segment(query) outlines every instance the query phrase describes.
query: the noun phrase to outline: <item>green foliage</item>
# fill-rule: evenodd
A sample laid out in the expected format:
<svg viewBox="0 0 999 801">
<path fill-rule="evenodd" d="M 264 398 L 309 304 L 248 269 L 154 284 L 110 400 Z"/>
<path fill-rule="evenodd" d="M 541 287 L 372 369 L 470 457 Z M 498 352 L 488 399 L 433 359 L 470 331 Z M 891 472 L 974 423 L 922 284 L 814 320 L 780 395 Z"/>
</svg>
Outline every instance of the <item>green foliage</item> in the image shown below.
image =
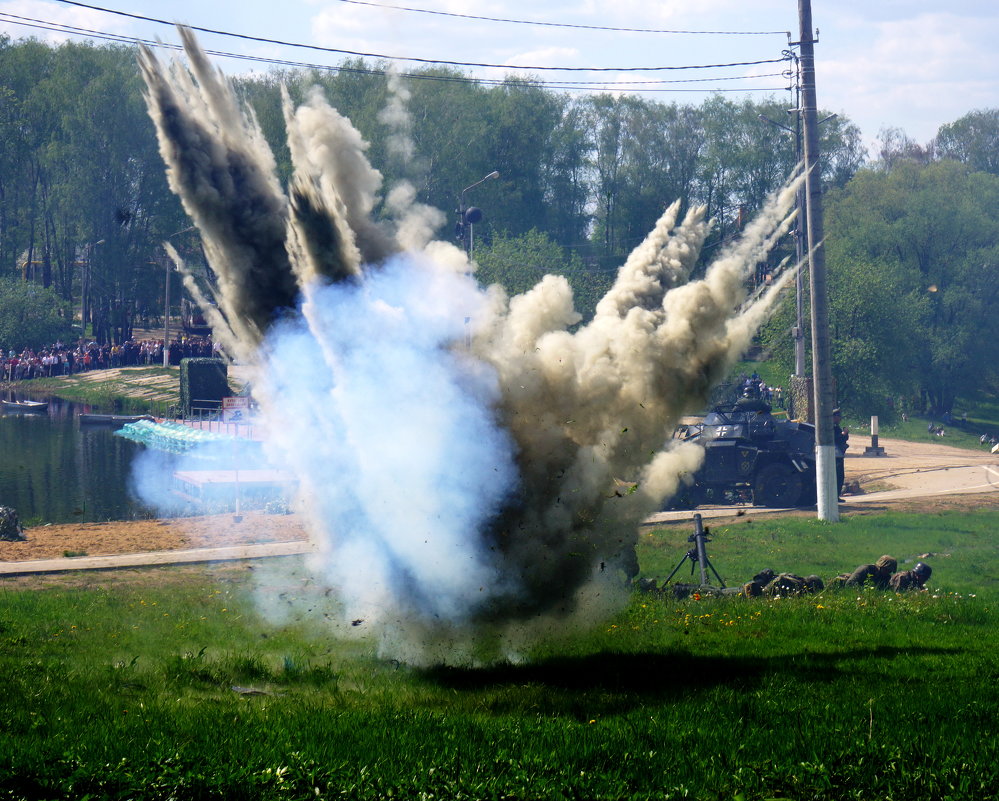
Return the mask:
<svg viewBox="0 0 999 801">
<path fill-rule="evenodd" d="M 169 192 L 155 137 L 143 102 L 134 48 L 66 42 L 52 49 L 37 42 L 5 42 L 0 45 L 0 97 L 6 93 L 9 128 L 0 157 L 0 187 L 5 202 L 4 223 L 0 228 L 0 275 L 10 275 L 17 269 L 28 278 L 55 290 L 75 307 L 83 293 L 84 324 L 103 342 L 130 336 L 132 312 L 157 305 L 162 296 L 161 267 L 153 263 L 156 249 L 183 217 L 179 203 Z"/>
<path fill-rule="evenodd" d="M 902 595 L 850 590 L 783 599 L 708 598 L 679 601 L 635 593 L 627 609 L 585 632 L 561 633 L 510 663 L 479 667 L 417 669 L 375 657 L 376 638 L 335 634 L 336 607 L 302 568 L 268 576 L 269 624 L 254 610 L 246 568 L 215 568 L 210 577 L 182 568 L 161 568 L 131 577 L 45 580 L 41 587 L 6 582 L 0 612 L 0 717 L 0 794 L 6 798 L 304 798 L 308 797 L 704 799 L 983 798 L 999 780 L 999 737 L 991 724 L 999 713 L 999 693 L 990 679 L 999 672 L 999 555 L 992 536 L 999 513 L 857 516 L 835 525 L 794 518 L 762 518 L 713 528 L 709 556 L 731 584 L 765 566 L 830 576 L 890 552 L 902 561 L 932 550 L 931 592 Z M 663 575 L 688 546 L 689 525 L 677 524 L 643 533 L 640 551 L 644 575 Z"/>
<path fill-rule="evenodd" d="M 999 295 L 999 212 L 999 177 L 973 172 L 957 163 L 943 162 L 924 167 L 906 162 L 888 173 L 861 172 L 830 205 L 829 225 L 836 233 L 829 246 L 830 271 L 839 289 L 852 288 L 852 292 L 831 293 L 831 321 L 834 338 L 867 343 L 861 354 L 899 394 L 910 394 L 913 386 L 925 392 L 935 414 L 952 410 L 956 396 L 973 393 L 999 356 L 999 321 L 991 311 Z M 857 319 L 854 307 L 863 304 L 869 311 Z"/>
<path fill-rule="evenodd" d="M 489 245 L 476 248 L 474 255 L 478 267 L 476 275 L 482 285 L 501 284 L 509 295 L 521 294 L 532 288 L 546 275 L 562 275 L 568 280 L 573 290 L 576 309 L 587 319 L 592 317 L 596 304 L 611 286 L 614 276 L 609 272 L 588 268 L 575 253 L 567 256 L 558 245 L 544 234 L 534 229 L 520 236 L 495 235 Z"/>
<path fill-rule="evenodd" d="M 936 139 L 937 152 L 941 157 L 953 159 L 962 162 L 974 170 L 999 175 L 999 108 L 972 111 L 954 122 L 942 126 L 938 132 Z"/>
<path fill-rule="evenodd" d="M 465 199 L 485 212 L 476 230 L 477 244 L 498 235 L 519 236 L 536 229 L 589 263 L 614 270 L 643 238 L 666 206 L 679 197 L 687 207 L 704 202 L 718 219 L 713 242 L 733 233 L 738 208 L 753 212 L 764 196 L 782 182 L 795 162 L 793 137 L 758 120 L 760 113 L 782 118 L 784 105 L 777 101 L 732 103 L 716 97 L 699 106 L 660 103 L 631 96 L 575 96 L 548 90 L 531 78 L 512 78 L 492 87 L 469 83 L 458 70 L 428 66 L 419 72 L 430 80 L 407 81 L 406 117 L 390 124 L 383 112 L 392 93 L 381 66 L 354 59 L 337 72 L 284 70 L 235 80 L 237 95 L 251 107 L 275 155 L 278 177 L 287 182 L 292 170 L 284 129 L 280 87 L 286 84 L 293 103 L 303 102 L 316 85 L 370 144 L 367 156 L 384 177 L 383 193 L 403 179 L 417 188 L 419 201 L 453 214 L 462 189 L 496 169 L 501 179 L 480 185 Z M 51 287 L 83 312 L 83 324 L 99 341 L 129 337 L 134 315 L 157 316 L 162 312 L 162 241 L 188 226 L 178 201 L 170 192 L 145 106 L 133 48 L 68 42 L 56 47 L 0 39 L 0 187 L 6 209 L 0 232 L 0 276 L 20 269 L 32 280 Z M 829 184 L 841 185 L 859 164 L 859 137 L 849 123 L 838 119 L 822 126 Z M 389 142 L 402 133 L 414 146 L 405 160 Z M 185 259 L 200 262 L 200 251 L 188 248 Z"/>
<path fill-rule="evenodd" d="M 39 349 L 51 345 L 57 341 L 70 342 L 73 334 L 68 307 L 56 293 L 37 284 L 10 278 L 0 278 L 0 347 L 7 349 L 12 348 L 18 352 L 25 348 Z"/>
<path fill-rule="evenodd" d="M 968 397 L 994 380 L 999 359 L 999 320 L 993 312 L 999 289 L 999 176 L 973 172 L 955 161 L 924 165 L 905 160 L 889 171 L 863 170 L 843 190 L 830 193 L 827 205 L 827 260 L 833 371 L 841 404 L 860 414 L 889 414 L 891 399 L 914 398 L 936 417 L 952 410 L 957 397 Z M 774 356 L 790 369 L 793 358 L 787 333 L 792 320 L 791 296 L 767 329 L 766 338 Z"/>
</svg>

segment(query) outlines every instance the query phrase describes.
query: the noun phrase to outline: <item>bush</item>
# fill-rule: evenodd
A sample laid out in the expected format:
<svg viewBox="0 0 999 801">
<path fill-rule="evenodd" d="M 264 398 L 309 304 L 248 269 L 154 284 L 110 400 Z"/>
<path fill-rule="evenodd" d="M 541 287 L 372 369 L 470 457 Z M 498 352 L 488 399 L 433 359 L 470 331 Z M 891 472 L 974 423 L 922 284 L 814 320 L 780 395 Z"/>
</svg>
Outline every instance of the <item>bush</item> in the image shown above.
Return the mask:
<svg viewBox="0 0 999 801">
<path fill-rule="evenodd" d="M 11 348 L 19 352 L 25 348 L 39 349 L 60 341 L 68 342 L 73 339 L 72 320 L 68 304 L 54 291 L 33 283 L 11 278 L 0 278 L 0 344 L 5 348 Z"/>
</svg>

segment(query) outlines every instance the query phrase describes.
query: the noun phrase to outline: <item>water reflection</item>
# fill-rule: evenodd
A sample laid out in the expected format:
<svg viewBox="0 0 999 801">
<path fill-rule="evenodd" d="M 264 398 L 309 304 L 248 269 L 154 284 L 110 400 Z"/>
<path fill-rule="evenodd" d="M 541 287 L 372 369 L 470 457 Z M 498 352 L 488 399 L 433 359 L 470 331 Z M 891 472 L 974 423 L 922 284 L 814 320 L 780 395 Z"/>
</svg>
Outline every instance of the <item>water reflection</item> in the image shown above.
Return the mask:
<svg viewBox="0 0 999 801">
<path fill-rule="evenodd" d="M 25 524 L 108 521 L 155 516 L 152 511 L 130 496 L 129 483 L 132 461 L 143 446 L 113 435 L 114 428 L 107 426 L 80 425 L 76 418 L 79 413 L 90 411 L 88 406 L 52 398 L 45 412 L 14 412 L 4 409 L 0 411 L 0 504 L 15 508 Z M 8 394 L 7 399 L 22 399 Z"/>
</svg>

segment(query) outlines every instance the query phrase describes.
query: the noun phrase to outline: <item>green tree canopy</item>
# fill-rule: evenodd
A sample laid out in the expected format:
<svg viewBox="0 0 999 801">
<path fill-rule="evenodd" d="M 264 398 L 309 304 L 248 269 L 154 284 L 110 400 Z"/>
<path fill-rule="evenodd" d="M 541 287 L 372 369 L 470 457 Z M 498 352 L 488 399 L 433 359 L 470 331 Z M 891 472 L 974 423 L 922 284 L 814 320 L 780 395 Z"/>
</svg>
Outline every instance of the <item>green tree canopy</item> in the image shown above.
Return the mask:
<svg viewBox="0 0 999 801">
<path fill-rule="evenodd" d="M 976 110 L 965 115 L 954 122 L 941 127 L 937 133 L 936 148 L 939 156 L 960 161 L 975 170 L 999 175 L 999 109 Z"/>
<path fill-rule="evenodd" d="M 476 275 L 482 285 L 500 284 L 511 295 L 520 294 L 532 288 L 546 275 L 564 275 L 572 287 L 575 307 L 586 319 L 591 318 L 597 303 L 610 287 L 614 278 L 614 273 L 587 267 L 576 254 L 568 255 L 548 236 L 534 229 L 519 236 L 495 235 L 489 245 L 477 247 L 474 254 L 478 269 Z"/>
<path fill-rule="evenodd" d="M 36 349 L 48 346 L 58 341 L 70 342 L 74 335 L 69 321 L 66 304 L 54 291 L 33 283 L 7 277 L 0 277 L 0 347 L 4 353 L 11 348 L 19 352 L 26 347 Z"/>
<path fill-rule="evenodd" d="M 999 298 L 999 178 L 950 161 L 922 165 L 904 160 L 888 171 L 861 170 L 842 191 L 830 193 L 827 205 L 827 257 L 833 362 L 840 400 L 860 414 L 885 412 L 886 398 L 918 396 L 933 415 L 953 411 L 956 398 L 970 396 L 987 384 L 999 363 L 999 316 L 994 312 Z M 788 359 L 785 334 L 786 316 L 770 326 L 769 336 L 784 359 Z"/>
</svg>

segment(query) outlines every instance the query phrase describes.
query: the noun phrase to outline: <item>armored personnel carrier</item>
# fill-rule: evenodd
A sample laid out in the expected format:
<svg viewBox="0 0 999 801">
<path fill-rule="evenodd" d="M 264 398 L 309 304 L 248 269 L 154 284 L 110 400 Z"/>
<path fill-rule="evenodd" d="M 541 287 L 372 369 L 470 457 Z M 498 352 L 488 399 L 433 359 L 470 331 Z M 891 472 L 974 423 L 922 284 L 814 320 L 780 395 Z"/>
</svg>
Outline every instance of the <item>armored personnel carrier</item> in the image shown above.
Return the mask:
<svg viewBox="0 0 999 801">
<path fill-rule="evenodd" d="M 717 406 L 699 421 L 679 426 L 673 437 L 699 443 L 705 448 L 705 459 L 689 485 L 684 481 L 676 495 L 667 502 L 666 508 L 692 508 L 702 504 L 717 504 L 747 502 L 766 507 L 788 507 L 812 505 L 816 502 L 815 435 L 814 425 L 774 417 L 769 405 L 757 398 L 743 398 L 735 403 Z"/>
</svg>

